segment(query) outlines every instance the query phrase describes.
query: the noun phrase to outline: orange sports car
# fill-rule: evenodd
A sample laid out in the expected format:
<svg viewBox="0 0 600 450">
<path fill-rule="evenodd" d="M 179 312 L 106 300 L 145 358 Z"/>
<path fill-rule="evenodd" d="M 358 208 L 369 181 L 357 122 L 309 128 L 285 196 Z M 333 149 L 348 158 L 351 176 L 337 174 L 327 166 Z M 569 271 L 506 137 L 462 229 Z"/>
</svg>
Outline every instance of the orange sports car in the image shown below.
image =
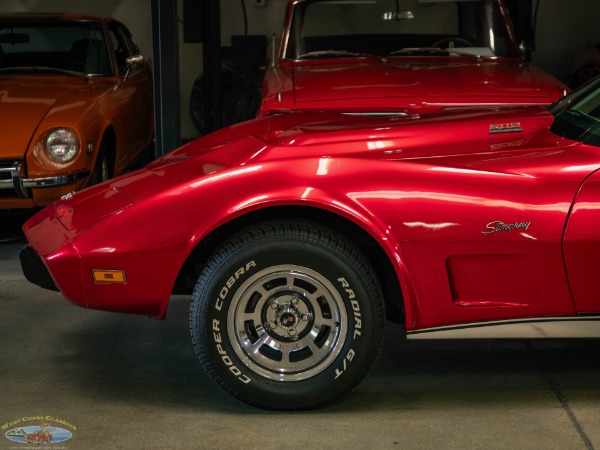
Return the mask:
<svg viewBox="0 0 600 450">
<path fill-rule="evenodd" d="M 131 38 L 131 34 L 123 24 L 109 17 L 67 14 L 27 14 L 0 14 L 0 133 L 3 142 L 0 146 L 0 209 L 27 208 L 46 205 L 66 194 L 125 172 L 144 151 L 151 148 L 154 132 L 153 123 L 152 78 L 149 65 Z"/>
</svg>

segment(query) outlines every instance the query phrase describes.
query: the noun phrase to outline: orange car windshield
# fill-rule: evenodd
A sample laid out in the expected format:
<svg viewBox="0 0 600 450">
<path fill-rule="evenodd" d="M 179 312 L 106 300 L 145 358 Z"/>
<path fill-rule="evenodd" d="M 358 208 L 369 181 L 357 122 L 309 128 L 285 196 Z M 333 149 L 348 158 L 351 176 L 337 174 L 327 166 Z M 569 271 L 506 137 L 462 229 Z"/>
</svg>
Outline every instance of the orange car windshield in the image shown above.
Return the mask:
<svg viewBox="0 0 600 450">
<path fill-rule="evenodd" d="M 52 22 L 35 21 L 29 22 L 12 22 L 0 22 L 0 72 L 10 73 L 29 72 L 40 69 L 49 74 L 59 74 L 67 72 L 73 72 L 87 75 L 108 76 L 114 73 L 101 23 L 92 21 Z"/>
</svg>

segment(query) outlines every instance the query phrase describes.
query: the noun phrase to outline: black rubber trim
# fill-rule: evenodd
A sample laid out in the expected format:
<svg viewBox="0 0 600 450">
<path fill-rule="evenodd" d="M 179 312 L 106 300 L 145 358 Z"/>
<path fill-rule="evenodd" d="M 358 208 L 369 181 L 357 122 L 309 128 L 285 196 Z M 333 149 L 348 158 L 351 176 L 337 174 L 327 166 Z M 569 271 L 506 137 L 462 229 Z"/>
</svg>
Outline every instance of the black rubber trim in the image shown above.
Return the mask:
<svg viewBox="0 0 600 450">
<path fill-rule="evenodd" d="M 26 245 L 19 253 L 20 260 L 22 269 L 26 279 L 32 283 L 46 289 L 57 291 L 59 291 L 47 268 L 40 257 L 30 245 Z"/>
</svg>

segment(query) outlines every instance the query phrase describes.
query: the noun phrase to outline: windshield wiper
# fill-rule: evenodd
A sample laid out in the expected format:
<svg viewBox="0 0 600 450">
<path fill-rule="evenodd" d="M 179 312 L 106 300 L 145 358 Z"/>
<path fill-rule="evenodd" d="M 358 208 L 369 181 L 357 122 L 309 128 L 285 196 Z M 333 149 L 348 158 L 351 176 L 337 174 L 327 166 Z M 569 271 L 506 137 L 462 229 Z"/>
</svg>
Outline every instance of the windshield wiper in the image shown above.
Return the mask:
<svg viewBox="0 0 600 450">
<path fill-rule="evenodd" d="M 348 58 L 359 57 L 374 58 L 381 59 L 381 57 L 373 55 L 357 52 L 353 52 L 342 50 L 320 50 L 306 53 L 298 56 L 297 60 L 315 59 L 338 58 Z"/>
<path fill-rule="evenodd" d="M 471 57 L 477 59 L 481 59 L 481 55 L 465 51 L 462 51 L 456 48 L 450 48 L 446 49 L 437 47 L 421 47 L 417 48 L 406 48 L 399 50 L 390 52 L 387 56 L 392 56 L 413 55 L 421 53 L 434 54 L 441 54 L 450 55 L 454 54 L 462 56 L 466 56 Z"/>
<path fill-rule="evenodd" d="M 0 68 L 0 73 L 5 72 L 51 72 L 74 76 L 82 78 L 87 79 L 88 75 L 81 72 L 74 71 L 66 69 L 59 68 L 46 66 L 23 66 L 21 67 L 8 67 Z"/>
</svg>

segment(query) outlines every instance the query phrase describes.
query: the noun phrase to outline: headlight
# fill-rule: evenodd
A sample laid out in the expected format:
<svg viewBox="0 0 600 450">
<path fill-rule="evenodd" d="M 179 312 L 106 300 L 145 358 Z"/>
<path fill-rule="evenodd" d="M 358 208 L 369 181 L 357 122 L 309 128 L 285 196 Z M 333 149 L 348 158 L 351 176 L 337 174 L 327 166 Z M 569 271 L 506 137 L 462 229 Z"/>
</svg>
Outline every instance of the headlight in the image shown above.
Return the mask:
<svg viewBox="0 0 600 450">
<path fill-rule="evenodd" d="M 63 163 L 70 161 L 76 156 L 79 150 L 79 141 L 75 133 L 67 129 L 60 128 L 54 130 L 48 134 L 45 143 L 45 149 L 49 156 L 55 161 Z"/>
</svg>

